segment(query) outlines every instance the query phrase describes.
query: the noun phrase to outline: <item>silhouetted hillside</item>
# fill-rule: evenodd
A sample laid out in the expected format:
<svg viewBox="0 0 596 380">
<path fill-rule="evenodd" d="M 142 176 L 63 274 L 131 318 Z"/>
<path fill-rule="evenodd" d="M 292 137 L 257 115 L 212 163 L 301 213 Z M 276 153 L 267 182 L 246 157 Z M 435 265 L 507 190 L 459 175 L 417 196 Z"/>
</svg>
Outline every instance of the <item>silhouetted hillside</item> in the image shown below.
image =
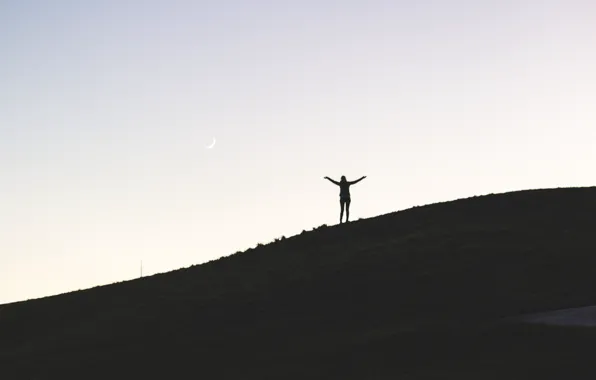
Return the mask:
<svg viewBox="0 0 596 380">
<path fill-rule="evenodd" d="M 595 331 L 500 323 L 501 318 L 560 308 L 596 304 L 596 187 L 522 191 L 477 197 L 420 207 L 336 226 L 323 227 L 197 266 L 135 280 L 52 297 L 0 306 L 0 378 L 5 379 L 158 379 L 173 378 L 240 379 L 313 379 L 530 378 L 589 369 L 590 347 L 596 343 Z"/>
</svg>

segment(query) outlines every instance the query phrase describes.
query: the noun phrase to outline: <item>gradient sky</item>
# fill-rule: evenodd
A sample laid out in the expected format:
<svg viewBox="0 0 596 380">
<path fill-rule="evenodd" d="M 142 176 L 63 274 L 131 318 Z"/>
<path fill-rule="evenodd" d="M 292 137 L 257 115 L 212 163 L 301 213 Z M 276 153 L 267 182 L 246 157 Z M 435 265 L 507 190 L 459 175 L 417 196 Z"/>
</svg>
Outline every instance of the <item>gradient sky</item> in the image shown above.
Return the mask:
<svg viewBox="0 0 596 380">
<path fill-rule="evenodd" d="M 339 222 L 338 188 L 322 177 L 369 177 L 352 188 L 352 219 L 365 218 L 425 204 L 490 193 L 533 188 L 591 186 L 596 181 L 596 4 L 591 0 L 306 0 L 294 1 L 272 0 L 154 0 L 54 1 L 0 0 L 0 303 L 40 297 L 138 277 L 142 259 L 146 276 L 197 264 L 320 226 Z M 213 149 L 204 149 L 215 137 L 218 141 Z"/>
</svg>

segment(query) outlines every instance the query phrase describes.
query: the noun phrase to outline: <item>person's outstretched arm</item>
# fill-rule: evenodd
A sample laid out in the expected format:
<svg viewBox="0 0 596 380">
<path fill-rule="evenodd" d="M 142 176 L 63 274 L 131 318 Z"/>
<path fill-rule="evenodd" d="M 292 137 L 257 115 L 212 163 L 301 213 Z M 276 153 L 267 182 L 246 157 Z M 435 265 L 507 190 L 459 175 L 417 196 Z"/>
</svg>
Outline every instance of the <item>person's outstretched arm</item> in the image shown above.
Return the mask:
<svg viewBox="0 0 596 380">
<path fill-rule="evenodd" d="M 333 183 L 337 185 L 339 185 L 339 182 L 335 181 L 332 179 L 328 177 L 324 177 L 324 179 L 326 179 Z"/>
<path fill-rule="evenodd" d="M 350 182 L 350 185 L 355 184 L 359 182 L 365 178 L 367 177 L 365 176 L 362 177 L 357 180 L 353 181 Z"/>
</svg>

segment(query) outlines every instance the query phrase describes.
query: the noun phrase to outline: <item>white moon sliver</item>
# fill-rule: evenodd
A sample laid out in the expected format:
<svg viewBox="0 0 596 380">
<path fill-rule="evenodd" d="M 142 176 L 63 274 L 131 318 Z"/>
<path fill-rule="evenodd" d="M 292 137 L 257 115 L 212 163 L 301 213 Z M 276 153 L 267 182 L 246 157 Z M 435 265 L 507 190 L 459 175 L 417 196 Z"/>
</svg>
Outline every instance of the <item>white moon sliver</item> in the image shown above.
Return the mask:
<svg viewBox="0 0 596 380">
<path fill-rule="evenodd" d="M 208 146 L 205 148 L 209 149 L 213 148 L 216 142 L 215 136 L 213 139 L 213 142 Z"/>
</svg>

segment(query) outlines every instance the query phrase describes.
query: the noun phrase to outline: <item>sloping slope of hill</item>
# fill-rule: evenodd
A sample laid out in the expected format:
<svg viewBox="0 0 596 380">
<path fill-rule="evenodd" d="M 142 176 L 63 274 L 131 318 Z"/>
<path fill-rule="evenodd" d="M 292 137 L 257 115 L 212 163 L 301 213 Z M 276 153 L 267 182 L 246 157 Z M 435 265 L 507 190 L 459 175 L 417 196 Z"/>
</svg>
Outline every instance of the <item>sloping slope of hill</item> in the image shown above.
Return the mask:
<svg viewBox="0 0 596 380">
<path fill-rule="evenodd" d="M 471 198 L 410 209 L 344 225 L 321 228 L 205 264 L 145 278 L 31 301 L 0 306 L 0 369 L 9 379 L 53 378 L 179 378 L 185 374 L 213 379 L 318 378 L 389 378 L 396 375 L 427 376 L 463 375 L 469 367 L 472 378 L 485 368 L 486 359 L 503 353 L 475 349 L 482 341 L 511 353 L 512 342 L 534 330 L 547 337 L 548 333 L 536 327 L 491 327 L 499 318 L 559 308 L 596 304 L 596 256 L 594 238 L 596 227 L 596 187 L 522 191 Z M 509 364 L 521 365 L 518 357 L 507 359 Z M 485 356 L 473 359 L 475 353 L 483 351 Z"/>
</svg>

